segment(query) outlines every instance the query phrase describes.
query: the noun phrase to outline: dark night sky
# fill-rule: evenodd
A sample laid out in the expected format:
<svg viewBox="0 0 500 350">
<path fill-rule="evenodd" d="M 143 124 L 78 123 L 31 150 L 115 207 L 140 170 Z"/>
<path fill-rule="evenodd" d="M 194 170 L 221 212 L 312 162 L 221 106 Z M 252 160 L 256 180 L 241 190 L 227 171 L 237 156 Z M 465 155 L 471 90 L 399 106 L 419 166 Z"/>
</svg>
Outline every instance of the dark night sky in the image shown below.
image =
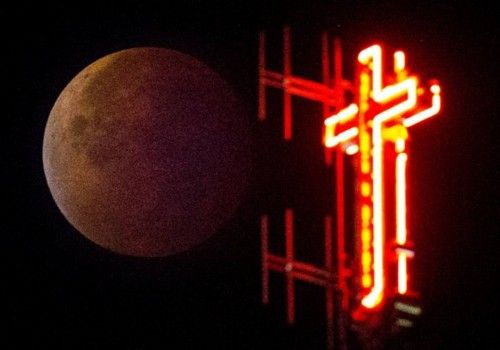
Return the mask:
<svg viewBox="0 0 500 350">
<path fill-rule="evenodd" d="M 322 325 L 314 326 L 314 320 L 305 320 L 292 330 L 285 327 L 282 292 L 278 286 L 273 308 L 264 310 L 259 303 L 259 241 L 257 229 L 257 196 L 251 191 L 230 223 L 208 242 L 185 254 L 161 259 L 138 259 L 112 254 L 87 241 L 66 222 L 52 200 L 43 175 L 41 152 L 44 125 L 55 99 L 71 78 L 89 63 L 113 51 L 135 46 L 159 46 L 180 50 L 201 59 L 227 79 L 241 97 L 252 121 L 256 112 L 257 33 L 259 29 L 278 30 L 283 23 L 290 23 L 293 31 L 309 34 L 324 28 L 344 39 L 346 67 L 362 46 L 377 39 L 407 50 L 412 69 L 438 78 L 442 84 L 444 105 L 441 115 L 413 131 L 412 163 L 416 167 L 411 179 L 412 229 L 418 233 L 418 279 L 424 299 L 425 315 L 421 335 L 421 349 L 441 349 L 461 345 L 467 348 L 498 348 L 490 342 L 498 343 L 498 299 L 494 287 L 498 274 L 498 244 L 500 205 L 498 82 L 498 23 L 491 6 L 444 1 L 398 2 L 390 1 L 312 2 L 307 5 L 242 1 L 222 2 L 183 1 L 173 6 L 123 5 L 115 7 L 89 4 L 60 6 L 14 4 L 14 9 L 4 13 L 14 24 L 4 25 L 3 57 L 7 59 L 4 101 L 8 107 L 4 120 L 6 145 L 3 165 L 6 215 L 3 232 L 7 274 L 3 276 L 4 303 L 2 314 L 7 317 L 8 348 L 27 348 L 142 349 L 202 349 L 211 345 L 219 349 L 260 349 L 274 343 L 274 348 L 321 349 Z"/>
</svg>

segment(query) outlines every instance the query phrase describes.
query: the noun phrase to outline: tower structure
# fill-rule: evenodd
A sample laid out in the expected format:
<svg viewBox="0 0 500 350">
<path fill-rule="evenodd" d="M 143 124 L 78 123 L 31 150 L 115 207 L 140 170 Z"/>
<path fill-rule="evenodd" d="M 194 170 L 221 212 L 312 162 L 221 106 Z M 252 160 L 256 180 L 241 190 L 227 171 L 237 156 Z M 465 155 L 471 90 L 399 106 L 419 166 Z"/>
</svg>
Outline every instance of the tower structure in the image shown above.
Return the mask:
<svg viewBox="0 0 500 350">
<path fill-rule="evenodd" d="M 327 348 L 333 350 L 336 338 L 341 346 L 344 336 L 342 320 L 346 315 L 349 320 L 364 323 L 362 327 L 379 327 L 369 322 L 377 313 L 381 313 L 385 304 L 401 296 L 405 300 L 415 294 L 409 282 L 408 261 L 414 254 L 407 227 L 407 195 L 408 129 L 437 114 L 441 107 L 440 85 L 432 80 L 427 87 L 423 87 L 417 76 L 408 71 L 405 54 L 401 51 L 394 51 L 391 69 L 387 69 L 382 46 L 375 44 L 360 51 L 357 58 L 354 83 L 344 80 L 342 72 L 342 51 L 339 39 L 331 40 L 326 33 L 322 34 L 321 41 L 322 82 L 315 81 L 294 75 L 292 71 L 290 29 L 283 28 L 283 72 L 269 70 L 266 66 L 266 36 L 262 32 L 259 37 L 259 51 L 258 120 L 263 123 L 268 120 L 266 90 L 270 88 L 282 90 L 283 119 L 282 128 L 282 140 L 286 143 L 293 140 L 293 124 L 292 95 L 320 103 L 322 107 L 323 135 L 317 134 L 324 144 L 324 164 L 332 171 L 334 210 L 323 218 L 324 238 L 324 264 L 320 266 L 295 259 L 294 248 L 294 223 L 297 219 L 293 207 L 281 208 L 284 223 L 283 232 L 275 232 L 270 225 L 269 214 L 265 213 L 260 218 L 262 269 L 262 303 L 269 303 L 269 275 L 270 271 L 284 274 L 286 282 L 287 320 L 291 325 L 295 320 L 295 280 L 301 280 L 324 288 Z M 285 255 L 281 256 L 269 250 L 269 237 L 273 234 L 285 234 Z M 352 197 L 346 198 L 345 166 L 352 166 L 354 178 L 347 182 L 354 185 Z M 351 242 L 354 248 L 350 257 L 346 252 L 346 240 Z M 346 207 L 355 213 L 351 218 L 346 215 Z M 408 322 L 398 320 L 399 325 L 409 326 Z M 407 305 L 398 300 L 395 305 Z M 346 225 L 346 220 L 354 221 Z"/>
</svg>

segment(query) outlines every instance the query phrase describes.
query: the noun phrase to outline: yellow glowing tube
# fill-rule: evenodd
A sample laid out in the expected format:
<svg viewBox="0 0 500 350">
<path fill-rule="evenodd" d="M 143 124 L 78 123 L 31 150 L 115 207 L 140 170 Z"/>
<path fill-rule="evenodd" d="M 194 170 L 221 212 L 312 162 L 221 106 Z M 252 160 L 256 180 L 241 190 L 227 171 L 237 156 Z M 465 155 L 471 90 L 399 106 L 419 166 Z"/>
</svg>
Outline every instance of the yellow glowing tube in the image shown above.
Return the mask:
<svg viewBox="0 0 500 350">
<path fill-rule="evenodd" d="M 359 146 L 355 144 L 352 144 L 347 147 L 346 146 L 345 153 L 348 155 L 352 155 L 356 154 L 359 150 Z"/>
<path fill-rule="evenodd" d="M 407 237 L 406 216 L 406 173 L 407 153 L 399 153 L 396 158 L 396 243 L 401 246 L 406 244 Z M 405 294 L 407 291 L 408 276 L 407 271 L 407 253 L 403 250 L 397 250 L 398 268 L 398 294 Z"/>
<path fill-rule="evenodd" d="M 402 138 L 397 138 L 395 142 L 395 146 L 396 152 L 400 153 L 405 151 L 405 140 Z"/>
<path fill-rule="evenodd" d="M 336 114 L 331 116 L 326 119 L 325 119 L 324 123 L 326 126 L 335 125 L 346 121 L 352 118 L 357 114 L 358 110 L 358 106 L 356 104 L 352 104 L 347 107 L 341 110 Z"/>
<path fill-rule="evenodd" d="M 408 79 L 403 82 L 407 88 L 408 99 L 379 114 L 374 118 L 372 134 L 373 146 L 372 166 L 373 172 L 373 234 L 374 284 L 370 293 L 363 298 L 362 303 L 365 307 L 372 308 L 378 305 L 381 301 L 384 288 L 384 233 L 383 210 L 383 148 L 382 131 L 383 123 L 403 113 L 412 108 L 416 102 L 416 79 Z"/>
<path fill-rule="evenodd" d="M 405 67 L 405 56 L 404 52 L 400 51 L 396 51 L 394 54 L 394 72 L 396 73 L 400 73 L 404 71 Z"/>
<path fill-rule="evenodd" d="M 406 242 L 407 231 L 406 222 L 406 168 L 407 158 L 408 158 L 406 153 L 399 153 L 396 158 L 396 243 L 399 245 L 404 245 Z"/>
<path fill-rule="evenodd" d="M 371 194 L 371 185 L 367 182 L 362 182 L 361 187 L 361 192 L 362 196 L 367 197 L 369 197 Z"/>
<path fill-rule="evenodd" d="M 330 148 L 334 147 L 339 144 L 357 136 L 359 131 L 357 127 L 353 127 L 335 136 L 331 135 L 328 135 L 331 133 L 327 132 L 326 134 L 325 141 L 324 140 L 325 147 Z"/>
<path fill-rule="evenodd" d="M 406 128 L 414 125 L 437 114 L 440 111 L 441 107 L 440 86 L 436 84 L 433 84 L 430 89 L 433 94 L 432 99 L 432 103 L 431 107 L 422 111 L 403 120 L 403 124 Z"/>
<path fill-rule="evenodd" d="M 372 280 L 371 275 L 367 274 L 364 274 L 362 277 L 362 286 L 366 288 L 370 287 L 372 284 Z"/>
<path fill-rule="evenodd" d="M 382 301 L 385 281 L 384 280 L 384 231 L 383 208 L 383 142 L 382 131 L 384 123 L 412 109 L 416 105 L 417 99 L 417 83 L 416 78 L 409 78 L 395 84 L 386 87 L 382 89 L 382 55 L 380 46 L 374 45 L 364 50 L 359 54 L 358 58 L 361 63 L 367 65 L 371 58 L 373 75 L 372 76 L 372 96 L 375 101 L 382 103 L 402 95 L 406 93 L 407 97 L 405 100 L 382 112 L 375 116 L 373 120 L 372 137 L 372 169 L 373 193 L 373 286 L 369 293 L 362 299 L 361 303 L 368 308 L 374 308 Z"/>
<path fill-rule="evenodd" d="M 359 131 L 357 127 L 353 127 L 346 130 L 342 132 L 335 136 L 335 128 L 337 124 L 344 123 L 353 118 L 357 115 L 358 111 L 358 107 L 356 104 L 352 104 L 347 107 L 343 109 L 336 114 L 331 116 L 324 121 L 325 129 L 325 136 L 324 143 L 325 147 L 330 148 L 334 147 L 339 144 L 357 136 Z"/>
<path fill-rule="evenodd" d="M 389 86 L 386 88 L 391 88 L 394 94 L 390 95 L 391 99 L 406 93 L 408 98 L 404 101 L 384 111 L 377 115 L 374 119 L 374 125 L 377 121 L 377 119 L 382 123 L 387 121 L 408 111 L 415 107 L 417 100 L 417 82 L 415 77 L 409 78 L 401 82 L 394 85 Z M 381 95 L 386 95 L 384 91 L 383 91 L 378 94 Z"/>
<path fill-rule="evenodd" d="M 371 60 L 372 78 L 372 96 L 375 101 L 381 103 L 389 101 L 395 97 L 402 95 L 409 90 L 408 84 L 415 84 L 415 94 L 416 92 L 416 78 L 407 79 L 393 85 L 389 85 L 383 88 L 382 87 L 382 51 L 380 45 L 373 45 L 361 51 L 357 58 L 361 64 L 368 65 Z M 409 83 L 408 80 L 411 80 L 415 82 Z"/>
<path fill-rule="evenodd" d="M 406 150 L 407 128 L 435 115 L 441 108 L 440 86 L 436 84 L 431 86 L 432 98 L 432 106 L 417 113 L 413 111 L 417 104 L 418 94 L 424 90 L 418 87 L 417 77 L 407 75 L 405 54 L 401 51 L 395 51 L 394 56 L 393 77 L 390 84 L 384 87 L 382 49 L 380 45 L 373 45 L 359 52 L 358 59 L 359 63 L 367 68 L 360 69 L 358 105 L 352 104 L 325 120 L 324 146 L 331 148 L 357 137 L 359 141 L 344 145 L 344 152 L 351 155 L 359 152 L 360 172 L 360 193 L 363 198 L 359 213 L 361 221 L 361 284 L 369 292 L 361 299 L 361 304 L 367 308 L 374 308 L 382 302 L 385 289 L 385 237 L 384 206 L 384 142 L 393 142 L 396 153 L 395 185 L 396 203 L 395 209 L 398 275 L 398 293 L 405 294 L 408 289 L 407 259 L 414 253 L 405 247 L 407 239 L 406 208 L 406 169 L 407 157 Z M 358 117 L 358 126 L 346 129 L 346 124 L 340 133 L 336 127 L 354 119 Z M 374 116 L 368 111 L 373 101 L 383 110 Z"/>
</svg>

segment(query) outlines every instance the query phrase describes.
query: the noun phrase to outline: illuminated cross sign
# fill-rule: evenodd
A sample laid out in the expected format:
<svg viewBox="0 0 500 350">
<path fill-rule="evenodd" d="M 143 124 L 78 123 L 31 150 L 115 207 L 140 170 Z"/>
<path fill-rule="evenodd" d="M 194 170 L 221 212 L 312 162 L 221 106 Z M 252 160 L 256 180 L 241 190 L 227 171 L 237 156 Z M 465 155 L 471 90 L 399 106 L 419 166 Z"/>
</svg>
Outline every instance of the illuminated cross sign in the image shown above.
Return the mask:
<svg viewBox="0 0 500 350">
<path fill-rule="evenodd" d="M 324 144 L 326 148 L 341 147 L 347 154 L 356 156 L 357 165 L 356 194 L 357 235 L 360 239 L 360 279 L 362 288 L 361 303 L 365 308 L 372 309 L 380 305 L 387 291 L 388 262 L 392 253 L 397 259 L 396 285 L 398 294 L 406 294 L 408 290 L 407 258 L 414 255 L 408 244 L 406 218 L 406 165 L 408 157 L 406 149 L 407 129 L 412 126 L 438 113 L 441 107 L 440 86 L 436 83 L 431 84 L 428 90 L 421 87 L 416 76 L 410 75 L 406 69 L 405 56 L 400 50 L 394 53 L 394 65 L 392 73 L 384 73 L 382 49 L 380 45 L 373 45 L 361 51 L 358 56 L 355 102 L 342 109 L 324 121 Z M 393 242 L 394 246 L 390 246 L 386 242 Z M 387 251 L 389 246 L 394 251 Z"/>
</svg>

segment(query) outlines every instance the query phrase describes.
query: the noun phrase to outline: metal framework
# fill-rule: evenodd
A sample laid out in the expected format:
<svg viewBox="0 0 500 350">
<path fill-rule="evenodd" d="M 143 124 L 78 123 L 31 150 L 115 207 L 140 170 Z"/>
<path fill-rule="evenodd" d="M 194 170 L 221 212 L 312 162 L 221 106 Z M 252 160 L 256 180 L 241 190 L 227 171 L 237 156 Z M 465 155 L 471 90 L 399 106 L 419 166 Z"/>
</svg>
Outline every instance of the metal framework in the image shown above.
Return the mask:
<svg viewBox="0 0 500 350">
<path fill-rule="evenodd" d="M 325 288 L 327 348 L 334 349 L 334 292 L 340 290 L 343 310 L 347 310 L 348 304 L 346 279 L 349 273 L 345 263 L 344 192 L 343 150 L 337 150 L 335 160 L 337 203 L 336 233 L 337 243 L 337 251 L 335 256 L 333 250 L 333 230 L 332 215 L 324 216 L 324 238 L 325 260 L 323 266 L 316 266 L 306 262 L 294 260 L 294 208 L 284 208 L 285 236 L 285 256 L 279 256 L 270 252 L 268 243 L 270 231 L 269 217 L 266 213 L 260 217 L 262 269 L 262 303 L 269 304 L 269 271 L 286 274 L 287 320 L 289 324 L 295 323 L 295 280 L 300 280 Z M 283 142 L 291 142 L 293 135 L 292 95 L 323 104 L 323 120 L 344 106 L 344 97 L 347 91 L 352 91 L 352 84 L 344 79 L 342 73 L 342 50 L 340 40 L 336 38 L 332 40 L 323 32 L 321 39 L 322 82 L 306 79 L 292 74 L 290 29 L 286 26 L 283 30 L 283 72 L 275 72 L 266 68 L 266 35 L 262 31 L 259 36 L 259 52 L 258 117 L 259 121 L 264 122 L 267 118 L 267 106 L 266 91 L 268 87 L 283 90 Z M 333 162 L 332 151 L 325 147 L 325 166 L 331 166 Z M 334 258 L 338 261 L 334 267 Z"/>
<path fill-rule="evenodd" d="M 287 319 L 289 324 L 295 323 L 295 281 L 300 280 L 322 287 L 325 291 L 327 348 L 331 350 L 334 346 L 334 330 L 342 337 L 342 325 L 335 329 L 335 316 L 350 313 L 353 319 L 361 320 L 381 310 L 387 297 L 410 297 L 414 292 L 409 289 L 407 262 L 414 254 L 408 235 L 406 219 L 406 167 L 408 156 L 406 147 L 409 128 L 437 114 L 441 109 L 440 85 L 435 81 L 431 81 L 427 90 L 420 83 L 418 77 L 407 70 L 404 52 L 394 52 L 392 69 L 385 73 L 381 45 L 373 45 L 359 52 L 355 86 L 342 78 L 342 51 L 339 39 L 330 40 L 325 32 L 321 37 L 322 82 L 313 81 L 292 74 L 290 28 L 283 29 L 283 72 L 275 72 L 266 68 L 266 37 L 264 33 L 259 34 L 259 52 L 258 119 L 263 123 L 267 118 L 266 88 L 283 90 L 283 141 L 290 142 L 293 136 L 292 96 L 322 103 L 324 159 L 326 167 L 334 166 L 335 182 L 335 218 L 336 252 L 333 252 L 333 215 L 324 216 L 324 264 L 319 266 L 295 259 L 294 238 L 294 226 L 295 216 L 293 208 L 284 208 L 285 257 L 269 252 L 270 219 L 268 214 L 261 215 L 260 222 L 262 265 L 262 303 L 269 304 L 269 271 L 284 273 L 286 281 Z M 361 300 L 354 310 L 350 310 L 350 298 L 347 280 L 352 272 L 346 267 L 345 226 L 344 154 L 353 156 L 356 165 L 355 184 L 355 230 L 353 238 L 356 242 L 354 264 L 360 274 L 352 279 L 356 298 Z M 336 292 L 340 298 L 340 310 L 334 310 Z M 347 91 L 351 93 L 354 101 L 347 105 L 345 99 Z M 411 322 L 407 320 L 399 326 L 407 327 Z M 336 148 L 334 165 L 332 148 Z"/>
</svg>

